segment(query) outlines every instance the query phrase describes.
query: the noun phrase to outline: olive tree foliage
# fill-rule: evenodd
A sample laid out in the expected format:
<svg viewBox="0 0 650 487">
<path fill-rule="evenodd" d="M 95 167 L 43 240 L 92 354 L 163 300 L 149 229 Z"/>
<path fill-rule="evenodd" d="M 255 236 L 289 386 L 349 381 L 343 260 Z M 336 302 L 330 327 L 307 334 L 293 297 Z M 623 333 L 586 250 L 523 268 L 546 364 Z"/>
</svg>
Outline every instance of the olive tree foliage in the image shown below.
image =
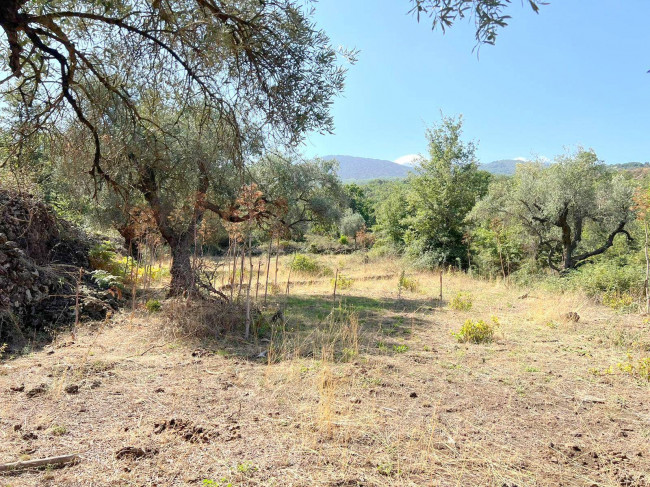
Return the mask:
<svg viewBox="0 0 650 487">
<path fill-rule="evenodd" d="M 356 243 L 356 237 L 358 232 L 365 228 L 366 224 L 365 220 L 361 214 L 353 212 L 353 209 L 348 208 L 343 215 L 339 224 L 339 228 L 342 235 L 354 238 Z"/>
<path fill-rule="evenodd" d="M 5 128 L 13 133 L 12 147 L 18 152 L 25 137 L 76 119 L 90 135 L 93 145 L 86 170 L 98 179 L 110 181 L 110 171 L 104 166 L 101 133 L 90 108 L 108 95 L 127 110 L 132 124 L 150 126 L 158 125 L 140 106 L 140 96 L 144 88 L 163 90 L 181 99 L 178 106 L 200 100 L 223 125 L 228 125 L 233 143 L 240 160 L 252 141 L 277 139 L 273 143 L 297 143 L 306 131 L 331 131 L 333 122 L 328 110 L 332 98 L 343 88 L 344 70 L 336 63 L 337 51 L 331 47 L 327 36 L 310 21 L 309 1 L 279 0 L 111 0 L 4 0 L 0 5 L 0 49 L 4 54 L 0 60 L 0 86 L 5 99 L 16 106 L 15 115 L 6 121 Z"/>
<path fill-rule="evenodd" d="M 455 118 L 444 117 L 440 123 L 427 130 L 429 157 L 422 160 L 416 168 L 416 174 L 409 179 L 407 199 L 410 214 L 407 218 L 408 228 L 404 236 L 408 254 L 427 266 L 437 265 L 443 263 L 467 263 L 467 247 L 464 241 L 465 227 L 465 218 L 475 204 L 486 192 L 489 178 L 489 174 L 478 170 L 478 162 L 475 155 L 476 146 L 473 142 L 462 141 L 462 117 Z"/>
<path fill-rule="evenodd" d="M 92 174 L 95 197 L 108 188 L 117 194 L 124 210 L 142 201 L 149 207 L 153 220 L 172 253 L 172 295 L 195 289 L 196 279 L 190 266 L 190 254 L 197 231 L 207 211 L 230 223 L 270 216 L 268 198 L 252 189 L 245 205 L 239 197 L 244 184 L 243 164 L 262 152 L 266 145 L 294 147 L 308 131 L 331 132 L 333 125 L 329 109 L 333 97 L 342 90 L 345 72 L 326 35 L 313 25 L 308 1 L 260 0 L 116 0 L 109 2 L 94 0 L 8 0 L 0 5 L 5 78 L 1 82 L 5 99 L 15 107 L 14 116 L 5 119 L 7 131 L 13 131 L 13 147 L 20 148 L 28 136 L 50 130 L 59 145 L 60 161 L 69 167 L 71 175 Z"/>
<path fill-rule="evenodd" d="M 467 18 L 474 22 L 476 30 L 475 34 L 477 46 L 484 44 L 494 45 L 498 34 L 498 30 L 507 26 L 511 16 L 506 13 L 512 2 L 511 0 L 411 0 L 412 7 L 410 12 L 420 21 L 423 16 L 431 19 L 433 29 L 439 28 L 444 32 L 459 21 Z M 539 13 L 540 7 L 549 3 L 538 0 L 521 0 L 521 4 L 528 4 L 535 13 Z"/>
<path fill-rule="evenodd" d="M 294 238 L 300 238 L 314 225 L 329 226 L 338 221 L 346 201 L 343 186 L 337 174 L 336 162 L 318 159 L 304 160 L 294 155 L 267 154 L 251 166 L 250 173 L 252 179 L 258 186 L 268 200 L 273 202 L 276 207 L 277 219 L 281 229 L 287 230 Z"/>
<path fill-rule="evenodd" d="M 496 181 L 489 189 L 488 195 L 478 203 L 472 212 L 471 218 L 477 220 L 497 218 L 507 225 L 518 225 L 526 236 L 534 253 L 544 258 L 550 268 L 562 272 L 580 267 L 594 257 L 603 253 L 612 246 L 617 235 L 622 235 L 631 240 L 626 227 L 634 218 L 632 207 L 633 190 L 622 174 L 615 173 L 602 164 L 593 151 L 580 149 L 574 153 L 557 157 L 554 164 L 547 167 L 540 163 L 520 164 L 513 179 Z"/>
</svg>

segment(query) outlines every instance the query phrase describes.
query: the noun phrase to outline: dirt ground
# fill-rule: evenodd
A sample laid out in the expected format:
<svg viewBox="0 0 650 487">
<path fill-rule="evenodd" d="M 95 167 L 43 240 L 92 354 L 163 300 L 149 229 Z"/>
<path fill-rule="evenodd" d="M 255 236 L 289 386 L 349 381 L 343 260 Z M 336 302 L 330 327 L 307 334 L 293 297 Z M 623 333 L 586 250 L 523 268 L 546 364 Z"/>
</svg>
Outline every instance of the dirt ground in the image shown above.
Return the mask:
<svg viewBox="0 0 650 487">
<path fill-rule="evenodd" d="M 537 289 L 524 289 L 447 273 L 443 277 L 443 303 L 438 303 L 439 275 L 405 271 L 414 287 L 399 290 L 400 262 L 388 260 L 370 261 L 356 255 L 319 258 L 349 280 L 333 299 L 331 277 L 292 276 L 289 297 L 274 294 L 268 302 L 266 316 L 276 315 L 247 343 L 239 330 L 212 340 L 197 340 L 169 332 L 169 312 L 150 314 L 143 310 L 121 312 L 107 321 L 86 324 L 74 334 L 62 332 L 51 345 L 0 362 L 0 463 L 74 453 L 81 455 L 77 464 L 0 476 L 1 486 L 475 486 L 650 486 L 650 383 L 637 373 L 638 360 L 650 356 L 650 327 L 641 315 L 617 313 L 576 294 L 555 294 Z M 493 342 L 484 344 L 459 343 L 453 335 L 467 319 L 490 321 L 494 315 L 499 323 Z M 471 310 L 453 310 L 448 303 L 461 291 L 471 296 Z M 280 289 L 286 286 L 286 262 L 281 262 Z M 571 311 L 579 315 L 578 323 L 566 318 Z"/>
</svg>

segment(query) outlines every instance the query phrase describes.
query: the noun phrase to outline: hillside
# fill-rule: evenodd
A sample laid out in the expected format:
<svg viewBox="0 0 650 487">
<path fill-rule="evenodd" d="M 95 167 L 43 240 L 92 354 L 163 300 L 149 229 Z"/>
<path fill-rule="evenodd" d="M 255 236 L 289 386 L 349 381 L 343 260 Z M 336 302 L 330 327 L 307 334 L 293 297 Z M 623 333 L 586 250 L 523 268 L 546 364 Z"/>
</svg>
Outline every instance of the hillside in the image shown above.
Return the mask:
<svg viewBox="0 0 650 487">
<path fill-rule="evenodd" d="M 375 159 L 343 155 L 328 155 L 321 158 L 327 160 L 331 160 L 336 159 L 339 163 L 339 176 L 344 182 L 349 181 L 359 181 L 377 179 L 400 178 L 406 177 L 412 168 L 387 160 Z"/>
<path fill-rule="evenodd" d="M 336 159 L 339 163 L 339 176 L 344 182 L 353 181 L 365 181 L 375 179 L 389 179 L 404 178 L 413 170 L 413 166 L 398 164 L 388 160 L 367 158 L 345 155 L 328 155 L 321 158 L 328 160 Z M 517 164 L 523 162 L 518 160 L 506 159 L 495 161 L 481 165 L 481 169 L 496 175 L 513 175 Z"/>
<path fill-rule="evenodd" d="M 480 165 L 480 169 L 496 175 L 512 175 L 515 173 L 516 165 L 521 163 L 524 161 L 509 159 L 505 159 L 503 160 L 499 160 L 488 163 L 482 164 Z"/>
</svg>

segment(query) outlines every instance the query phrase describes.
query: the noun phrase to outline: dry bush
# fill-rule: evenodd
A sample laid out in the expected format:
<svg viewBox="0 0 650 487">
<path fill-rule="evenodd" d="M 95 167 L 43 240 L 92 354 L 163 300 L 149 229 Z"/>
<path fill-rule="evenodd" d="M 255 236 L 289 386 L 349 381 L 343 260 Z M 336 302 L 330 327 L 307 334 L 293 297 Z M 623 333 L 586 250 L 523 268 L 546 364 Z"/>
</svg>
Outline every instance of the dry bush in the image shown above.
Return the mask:
<svg viewBox="0 0 650 487">
<path fill-rule="evenodd" d="M 224 333 L 230 332 L 242 325 L 245 314 L 245 308 L 241 304 L 212 299 L 200 299 L 175 298 L 165 301 L 162 307 L 162 323 L 164 331 L 175 338 L 215 338 Z"/>
</svg>

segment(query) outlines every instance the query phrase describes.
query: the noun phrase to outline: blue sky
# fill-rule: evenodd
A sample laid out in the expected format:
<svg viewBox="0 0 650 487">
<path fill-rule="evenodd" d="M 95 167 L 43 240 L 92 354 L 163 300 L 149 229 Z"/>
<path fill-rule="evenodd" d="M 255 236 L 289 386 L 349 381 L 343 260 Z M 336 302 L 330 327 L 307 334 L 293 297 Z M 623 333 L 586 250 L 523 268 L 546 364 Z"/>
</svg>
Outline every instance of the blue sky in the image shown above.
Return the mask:
<svg viewBox="0 0 650 487">
<path fill-rule="evenodd" d="M 439 120 L 441 111 L 446 115 L 464 115 L 465 137 L 479 142 L 478 156 L 481 162 L 510 158 L 541 156 L 549 158 L 580 145 L 593 148 L 605 162 L 650 161 L 650 49 L 650 0 L 553 0 L 537 15 L 514 0 L 510 25 L 501 31 L 496 46 L 482 46 L 478 57 L 472 50 L 475 44 L 473 24 L 463 21 L 443 35 L 440 31 L 432 31 L 425 18 L 419 25 L 408 13 L 410 0 L 322 0 L 316 4 L 316 23 L 330 35 L 333 44 L 360 49 L 359 61 L 349 69 L 345 92 L 332 106 L 337 132 L 333 135 L 310 134 L 304 148 L 306 156 L 341 154 L 393 160 L 408 154 L 426 153 L 425 127 Z"/>
</svg>

